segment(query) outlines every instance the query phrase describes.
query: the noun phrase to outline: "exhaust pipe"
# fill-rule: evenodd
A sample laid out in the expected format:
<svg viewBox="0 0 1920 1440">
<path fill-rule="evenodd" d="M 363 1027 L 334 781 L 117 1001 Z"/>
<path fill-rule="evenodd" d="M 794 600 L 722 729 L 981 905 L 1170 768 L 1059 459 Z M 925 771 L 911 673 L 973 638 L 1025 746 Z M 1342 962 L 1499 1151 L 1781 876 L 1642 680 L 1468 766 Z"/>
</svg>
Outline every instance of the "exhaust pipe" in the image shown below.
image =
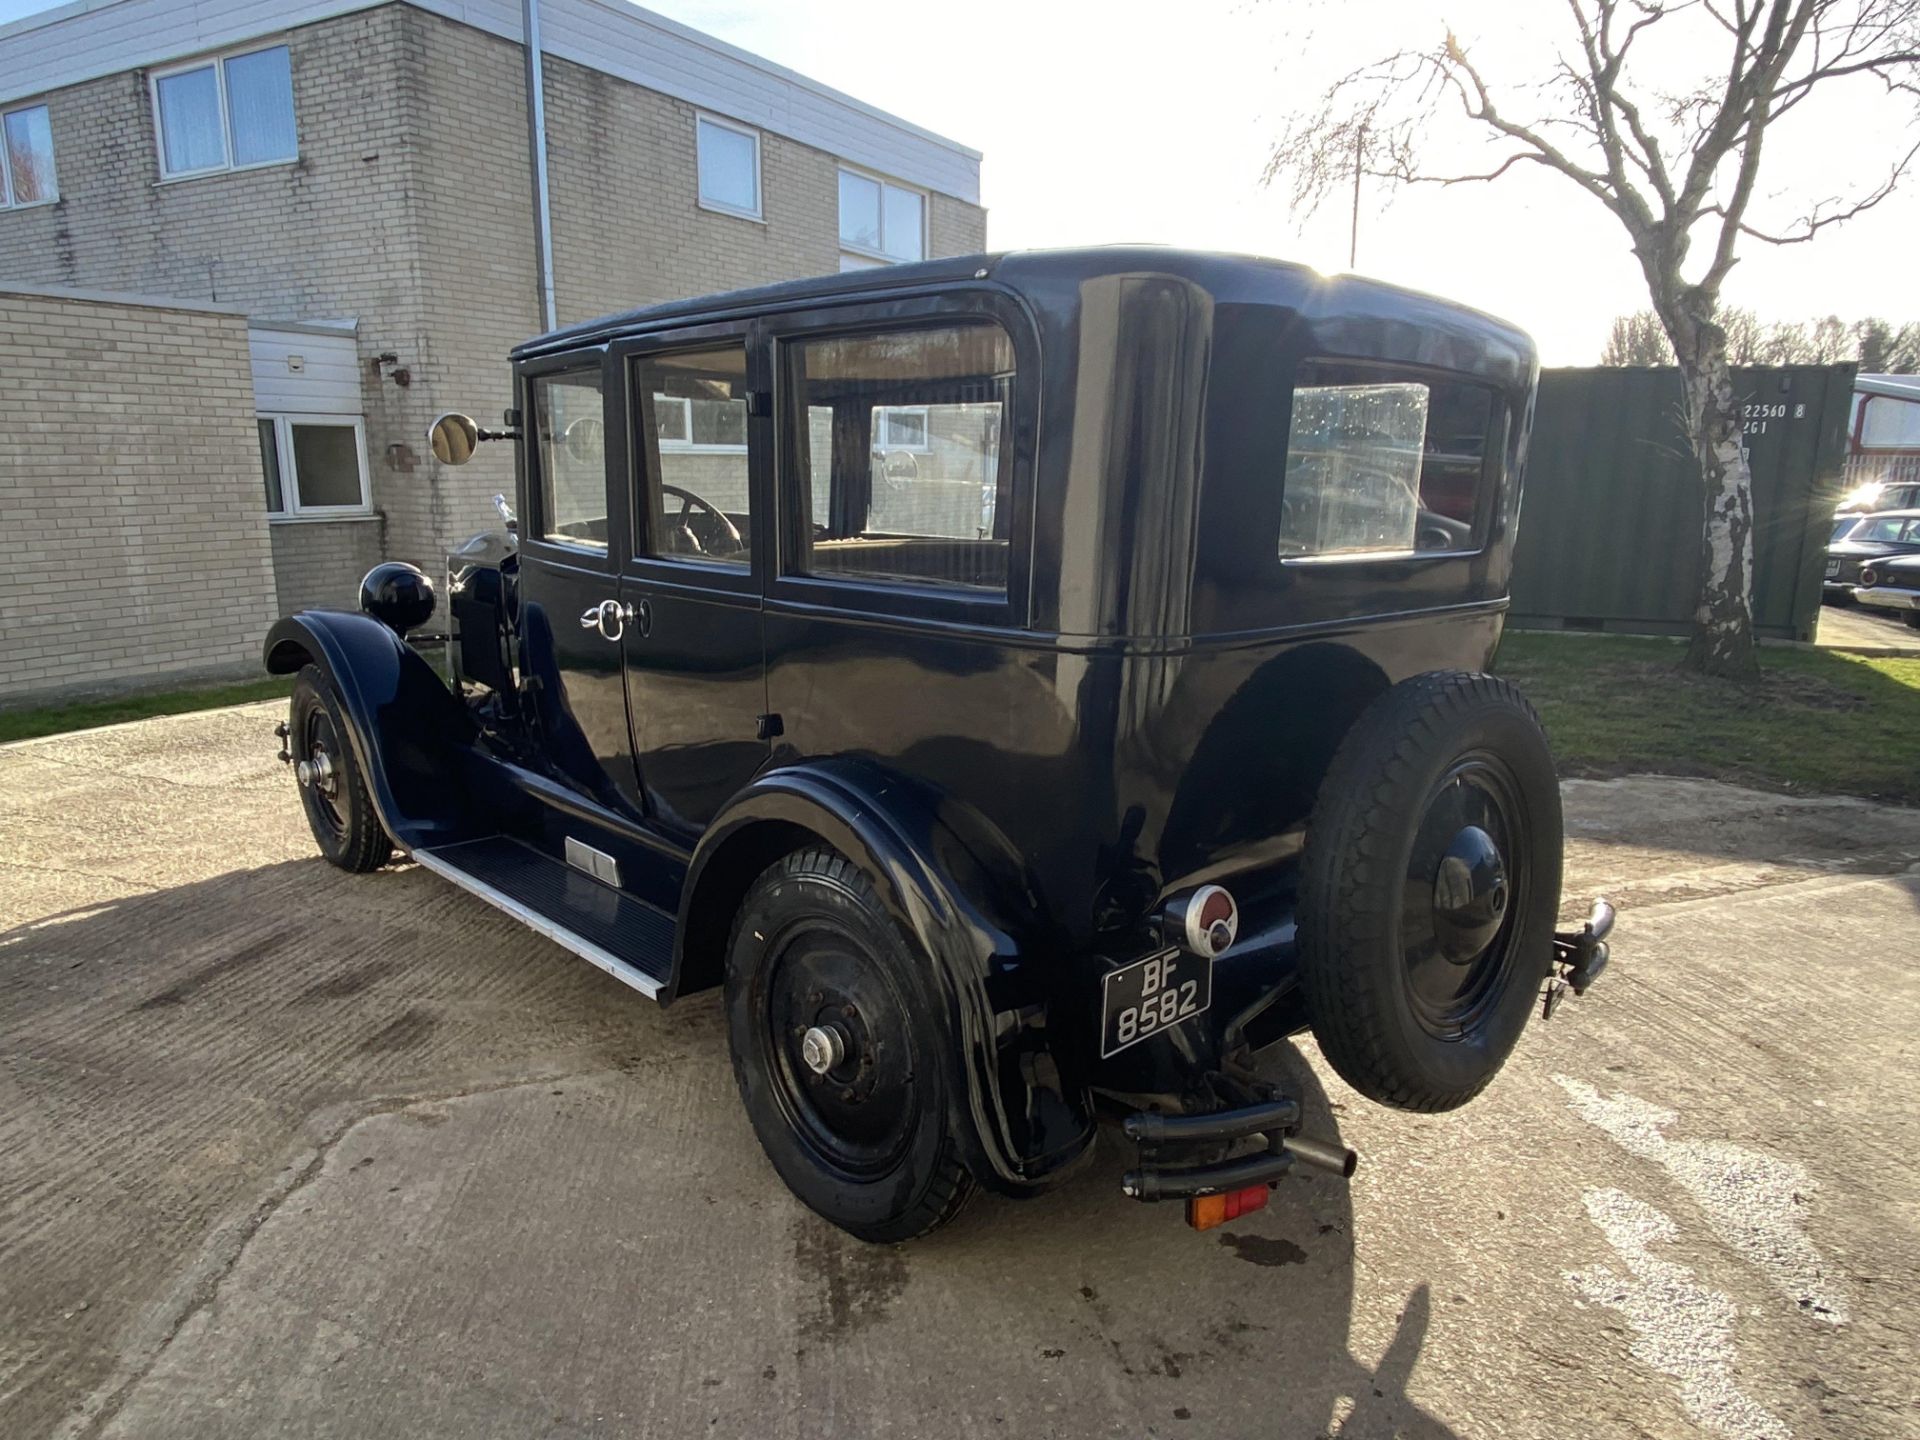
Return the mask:
<svg viewBox="0 0 1920 1440">
<path fill-rule="evenodd" d="M 1358 1162 L 1357 1152 L 1349 1148 L 1302 1136 L 1282 1138 L 1281 1146 L 1300 1163 L 1349 1179 L 1355 1172 Z"/>
</svg>

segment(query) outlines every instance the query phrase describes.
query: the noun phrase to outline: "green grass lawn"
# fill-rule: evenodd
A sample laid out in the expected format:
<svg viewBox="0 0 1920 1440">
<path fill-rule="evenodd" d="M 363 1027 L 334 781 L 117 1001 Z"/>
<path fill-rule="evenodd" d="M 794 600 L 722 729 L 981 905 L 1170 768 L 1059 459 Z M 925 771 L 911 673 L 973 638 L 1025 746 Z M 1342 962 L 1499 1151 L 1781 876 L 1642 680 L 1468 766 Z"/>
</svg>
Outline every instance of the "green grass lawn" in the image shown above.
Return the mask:
<svg viewBox="0 0 1920 1440">
<path fill-rule="evenodd" d="M 1849 794 L 1920 803 L 1920 659 L 1863 657 L 1825 651 L 1771 647 L 1762 650 L 1762 678 L 1757 688 L 1688 675 L 1678 670 L 1683 645 L 1662 639 L 1508 632 L 1494 667 L 1522 687 L 1542 715 L 1564 774 L 1605 776 L 1640 771 L 1714 777 L 1800 791 Z"/>
<path fill-rule="evenodd" d="M 158 716 L 222 707 L 241 703 L 287 697 L 293 684 L 290 676 L 173 691 L 136 694 L 47 708 L 0 712 L 0 743 Z"/>
<path fill-rule="evenodd" d="M 1804 649 L 1769 648 L 1762 651 L 1763 678 L 1756 688 L 1686 675 L 1679 670 L 1680 642 L 1646 638 L 1510 632 L 1502 644 L 1495 668 L 1522 686 L 1543 717 L 1564 774 L 1605 776 L 1640 771 L 1715 777 L 1800 791 L 1851 794 L 1920 804 L 1920 659 L 1863 657 Z M 51 708 L 0 713 L 0 742 L 285 696 L 292 686 L 288 676 L 211 687 L 138 695 Z"/>
</svg>

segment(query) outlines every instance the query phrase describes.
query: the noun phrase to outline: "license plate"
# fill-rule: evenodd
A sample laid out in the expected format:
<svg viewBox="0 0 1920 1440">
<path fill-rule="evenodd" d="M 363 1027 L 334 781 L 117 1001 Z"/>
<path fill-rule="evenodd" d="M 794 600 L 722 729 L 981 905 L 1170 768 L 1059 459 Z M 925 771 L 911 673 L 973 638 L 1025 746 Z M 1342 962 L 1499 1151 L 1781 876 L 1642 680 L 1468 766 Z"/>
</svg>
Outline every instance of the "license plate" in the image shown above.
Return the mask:
<svg viewBox="0 0 1920 1440">
<path fill-rule="evenodd" d="M 1112 971 L 1104 977 L 1101 1055 L 1103 1059 L 1208 1009 L 1211 1001 L 1212 961 L 1175 947 L 1149 958 Z"/>
<path fill-rule="evenodd" d="M 1840 563 L 1837 559 L 1829 559 L 1826 563 L 1826 568 L 1825 572 L 1828 577 L 1835 576 L 1839 573 Z"/>
</svg>

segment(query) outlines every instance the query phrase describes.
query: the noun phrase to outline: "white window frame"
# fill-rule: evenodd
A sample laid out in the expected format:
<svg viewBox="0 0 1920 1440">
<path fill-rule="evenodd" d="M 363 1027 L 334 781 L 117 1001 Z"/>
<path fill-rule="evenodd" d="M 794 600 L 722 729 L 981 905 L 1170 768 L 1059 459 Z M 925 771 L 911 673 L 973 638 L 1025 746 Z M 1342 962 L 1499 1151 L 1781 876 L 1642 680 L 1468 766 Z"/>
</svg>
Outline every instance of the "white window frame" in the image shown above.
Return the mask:
<svg viewBox="0 0 1920 1440">
<path fill-rule="evenodd" d="M 56 203 L 59 198 L 56 157 L 54 163 L 54 173 L 51 177 L 50 193 L 43 198 L 30 201 L 18 201 L 11 171 L 10 151 L 6 139 L 6 121 L 16 114 L 35 109 L 47 110 L 49 114 L 49 131 L 51 117 L 49 104 L 43 100 L 30 104 L 18 105 L 0 112 L 0 209 L 27 209 Z"/>
<path fill-rule="evenodd" d="M 928 191 L 842 161 L 838 163 L 836 177 L 836 229 L 843 258 L 842 271 L 868 267 L 860 265 L 847 266 L 845 257 L 858 257 L 883 264 L 917 263 L 928 258 L 930 250 L 929 238 L 931 199 Z M 886 219 L 885 190 L 889 188 L 918 196 L 920 200 L 920 254 L 917 260 L 904 260 L 881 249 L 874 249 L 850 243 L 844 237 L 838 213 L 838 175 L 841 171 L 880 185 L 882 191 L 879 217 L 882 247 L 886 239 Z"/>
<path fill-rule="evenodd" d="M 882 453 L 895 451 L 918 454 L 931 453 L 930 411 L 928 406 L 902 405 L 875 407 L 875 413 L 883 418 L 885 432 L 890 432 L 892 421 L 895 416 L 916 415 L 920 420 L 922 440 L 917 444 L 901 444 L 877 437 L 872 449 Z"/>
<path fill-rule="evenodd" d="M 274 423 L 276 454 L 279 466 L 282 510 L 268 512 L 271 521 L 354 517 L 371 514 L 370 477 L 364 419 L 361 415 L 300 412 L 258 412 L 255 419 Z M 299 484 L 293 449 L 292 428 L 295 424 L 341 427 L 352 425 L 355 435 L 361 497 L 357 504 L 341 506 L 304 505 L 299 499 Z"/>
<path fill-rule="evenodd" d="M 290 101 L 292 86 L 290 46 L 288 39 L 281 38 L 264 43 L 250 42 L 246 45 L 149 71 L 149 93 L 157 160 L 162 183 L 217 174 L 251 171 L 294 163 L 300 156 L 299 126 L 297 104 L 294 108 L 294 152 L 285 157 L 242 164 L 233 163 L 233 139 L 227 94 L 226 61 L 278 48 L 288 48 Z M 214 70 L 224 158 L 223 164 L 173 172 L 168 167 L 159 86 L 163 79 L 209 67 Z"/>
<path fill-rule="evenodd" d="M 755 128 L 702 111 L 695 114 L 696 201 L 698 208 L 714 213 L 755 221 L 764 221 L 764 196 L 763 149 L 761 133 Z M 753 178 L 754 204 L 751 209 L 743 209 L 705 198 L 700 162 L 700 128 L 703 124 L 750 138 L 753 144 Z"/>
<path fill-rule="evenodd" d="M 731 444 L 708 442 L 697 442 L 692 439 L 693 428 L 692 424 L 691 397 L 662 395 L 656 392 L 652 397 L 656 415 L 656 433 L 658 449 L 663 453 L 690 454 L 745 454 L 749 448 L 747 444 Z M 679 406 L 683 417 L 683 429 L 687 437 L 684 441 L 657 437 L 657 414 L 664 405 Z"/>
</svg>

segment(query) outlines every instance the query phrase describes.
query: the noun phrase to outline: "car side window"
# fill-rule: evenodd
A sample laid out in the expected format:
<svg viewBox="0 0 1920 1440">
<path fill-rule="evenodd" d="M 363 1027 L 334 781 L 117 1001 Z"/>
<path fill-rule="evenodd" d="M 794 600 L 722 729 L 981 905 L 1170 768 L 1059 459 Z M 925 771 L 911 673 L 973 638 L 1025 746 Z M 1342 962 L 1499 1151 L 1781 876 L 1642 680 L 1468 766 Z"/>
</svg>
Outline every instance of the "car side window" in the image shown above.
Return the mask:
<svg viewBox="0 0 1920 1440">
<path fill-rule="evenodd" d="M 1009 433 L 1016 371 L 1012 340 L 1000 324 L 982 319 L 802 339 L 787 350 L 794 473 L 807 492 L 798 509 L 808 520 L 798 559 L 803 574 L 896 582 L 1004 596 L 1009 585 L 1011 457 L 1001 438 Z"/>
<path fill-rule="evenodd" d="M 1878 542 L 1892 542 L 1898 540 L 1905 522 L 1897 517 L 1875 520 L 1869 524 L 1859 539 Z"/>
<path fill-rule="evenodd" d="M 742 569 L 750 564 L 751 506 L 748 438 L 747 361 L 744 343 L 730 343 L 636 359 L 632 373 L 638 436 L 644 443 L 641 457 L 638 554 Z"/>
<path fill-rule="evenodd" d="M 1310 362 L 1299 369 L 1293 394 L 1277 550 L 1283 560 L 1468 551 L 1480 544 L 1480 516 L 1494 442 L 1495 397 L 1490 388 L 1470 382 L 1338 362 Z"/>
<path fill-rule="evenodd" d="M 529 386 L 536 444 L 539 537 L 554 543 L 606 552 L 608 540 L 608 518 L 604 407 L 600 368 L 556 372 L 530 379 Z"/>
</svg>

